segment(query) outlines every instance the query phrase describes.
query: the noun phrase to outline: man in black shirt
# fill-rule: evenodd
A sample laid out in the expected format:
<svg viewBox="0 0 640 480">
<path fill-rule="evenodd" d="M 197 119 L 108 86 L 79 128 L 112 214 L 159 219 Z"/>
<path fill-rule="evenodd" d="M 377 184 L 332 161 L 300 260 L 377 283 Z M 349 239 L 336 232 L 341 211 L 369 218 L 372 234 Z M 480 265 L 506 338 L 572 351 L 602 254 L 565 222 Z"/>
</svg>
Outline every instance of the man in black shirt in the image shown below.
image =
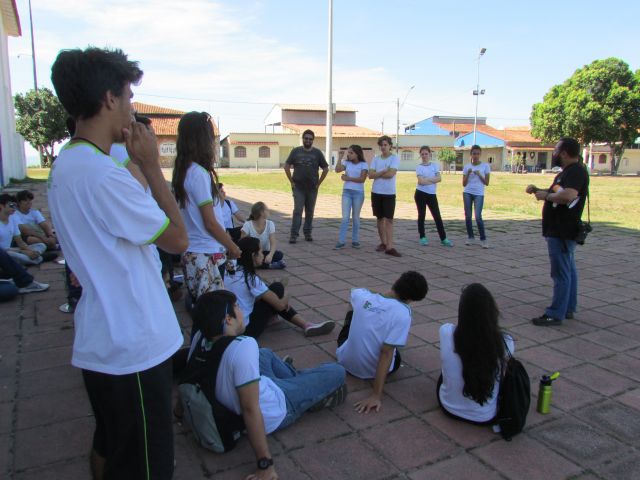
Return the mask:
<svg viewBox="0 0 640 480">
<path fill-rule="evenodd" d="M 291 183 L 294 202 L 290 238 L 289 243 L 296 243 L 302 219 L 302 211 L 305 210 L 305 219 L 303 230 L 306 241 L 312 241 L 312 225 L 316 200 L 319 187 L 327 175 L 329 168 L 322 152 L 312 146 L 315 136 L 313 131 L 307 129 L 302 135 L 303 146 L 294 148 L 286 161 L 284 169 L 288 179 Z M 318 174 L 318 169 L 322 169 L 322 175 Z M 295 168 L 292 175 L 290 167 Z"/>
<path fill-rule="evenodd" d="M 564 137 L 555 145 L 552 158 L 554 166 L 562 166 L 562 171 L 554 179 L 550 189 L 540 189 L 533 185 L 527 186 L 526 193 L 535 194 L 537 200 L 544 201 L 542 213 L 542 231 L 547 242 L 551 268 L 551 277 L 554 283 L 552 303 L 540 317 L 532 319 L 533 324 L 539 326 L 550 326 L 561 325 L 565 318 L 572 319 L 577 306 L 577 289 L 578 283 L 575 256 L 576 241 L 582 213 L 588 193 L 589 177 L 585 167 L 579 159 L 580 145 L 574 138 Z"/>
</svg>

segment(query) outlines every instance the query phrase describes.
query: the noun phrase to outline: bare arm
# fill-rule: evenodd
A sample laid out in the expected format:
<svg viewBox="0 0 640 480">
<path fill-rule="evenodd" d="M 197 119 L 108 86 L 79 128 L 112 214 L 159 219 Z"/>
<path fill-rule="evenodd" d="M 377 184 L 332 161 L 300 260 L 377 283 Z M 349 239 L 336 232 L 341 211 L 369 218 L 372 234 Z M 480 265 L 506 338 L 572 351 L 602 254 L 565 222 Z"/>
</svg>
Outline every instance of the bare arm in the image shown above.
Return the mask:
<svg viewBox="0 0 640 480">
<path fill-rule="evenodd" d="M 560 189 L 554 192 L 547 190 L 548 191 L 539 190 L 535 193 L 537 200 L 543 200 L 548 201 L 559 204 L 568 204 L 577 198 L 579 192 L 575 189 L 571 188 L 566 188 Z"/>
<path fill-rule="evenodd" d="M 212 204 L 208 203 L 200 207 L 199 209 L 202 216 L 205 228 L 212 237 L 226 248 L 228 252 L 228 256 L 231 258 L 239 258 L 241 252 L 238 246 L 234 243 L 224 227 L 219 223 L 215 217 Z"/>
<path fill-rule="evenodd" d="M 238 210 L 233 215 L 238 221 L 244 223 L 246 220 L 243 214 Z"/>
<path fill-rule="evenodd" d="M 463 187 L 466 187 L 468 183 L 469 177 L 471 173 L 471 169 L 469 169 L 464 175 L 463 173 L 462 183 Z"/>
<path fill-rule="evenodd" d="M 13 240 L 19 248 L 20 252 L 28 256 L 29 258 L 34 259 L 41 255 L 36 251 L 31 249 L 22 239 L 20 235 L 13 236 Z"/>
<path fill-rule="evenodd" d="M 387 178 L 385 179 L 391 178 L 395 176 L 397 172 L 397 169 L 393 168 L 388 168 L 379 176 L 382 178 Z"/>
<path fill-rule="evenodd" d="M 270 251 L 268 257 L 270 257 L 267 262 L 266 257 L 265 259 L 266 263 L 270 263 L 277 248 L 277 241 L 275 233 L 271 233 L 269 236 L 270 247 Z"/>
<path fill-rule="evenodd" d="M 237 388 L 237 391 L 244 421 L 247 431 L 249 441 L 257 459 L 264 458 L 271 458 L 265 431 L 263 415 L 260 409 L 259 400 L 259 381 Z M 262 478 L 277 479 L 277 475 L 273 466 L 264 471 L 258 471 L 255 478 Z M 271 475 L 263 476 L 272 469 Z"/>
<path fill-rule="evenodd" d="M 290 164 L 286 163 L 285 162 L 284 170 L 289 182 L 293 185 L 293 181 L 291 172 L 291 168 Z"/>
<path fill-rule="evenodd" d="M 342 159 L 340 156 L 337 161 L 337 163 L 335 167 L 335 172 L 338 173 L 342 172 L 346 170 L 346 168 L 342 163 Z"/>
<path fill-rule="evenodd" d="M 355 403 L 354 405 L 358 413 L 367 413 L 374 410 L 378 412 L 382 405 L 381 397 L 382 399 L 383 390 L 391 363 L 393 359 L 395 348 L 389 345 L 383 344 L 381 349 L 373 385 L 373 391 L 369 397 L 361 401 Z"/>
<path fill-rule="evenodd" d="M 368 176 L 368 171 L 366 170 L 362 170 L 360 176 L 358 177 L 350 177 L 346 175 L 342 175 L 341 179 L 344 181 L 347 181 L 355 183 L 365 183 L 366 180 Z"/>
<path fill-rule="evenodd" d="M 322 173 L 319 179 L 318 185 L 318 189 L 320 187 L 327 175 L 329 171 L 329 169 L 330 168 L 326 167 L 322 169 Z"/>
<path fill-rule="evenodd" d="M 426 185 L 435 184 L 441 182 L 441 177 L 439 173 L 437 173 L 434 177 L 430 177 L 418 176 L 418 183 L 421 185 Z"/>
<path fill-rule="evenodd" d="M 132 122 L 130 129 L 123 129 L 128 152 L 132 161 L 138 165 L 150 187 L 152 194 L 158 205 L 169 218 L 169 225 L 155 241 L 156 245 L 169 253 L 181 253 L 188 248 L 188 239 L 183 221 L 176 202 L 167 185 L 159 165 L 156 138 L 152 130 L 140 123 Z"/>
</svg>

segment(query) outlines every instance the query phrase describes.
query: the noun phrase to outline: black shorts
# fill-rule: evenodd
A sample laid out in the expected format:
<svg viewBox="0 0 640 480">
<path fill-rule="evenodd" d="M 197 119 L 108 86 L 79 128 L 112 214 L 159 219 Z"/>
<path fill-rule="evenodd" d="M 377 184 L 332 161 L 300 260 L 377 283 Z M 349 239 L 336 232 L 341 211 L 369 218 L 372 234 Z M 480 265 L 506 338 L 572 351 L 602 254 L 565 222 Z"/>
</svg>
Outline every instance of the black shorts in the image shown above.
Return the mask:
<svg viewBox="0 0 640 480">
<path fill-rule="evenodd" d="M 386 218 L 389 219 L 393 219 L 394 217 L 396 201 L 396 194 L 387 195 L 389 194 L 378 194 L 371 192 L 371 203 L 374 216 L 378 219 Z"/>
<path fill-rule="evenodd" d="M 172 382 L 172 363 L 170 358 L 155 367 L 141 372 L 124 375 L 111 375 L 82 369 L 84 382 L 95 417 L 96 425 L 93 442 L 93 448 L 97 454 L 105 458 L 105 479 L 171 479 L 173 475 L 174 461 L 173 429 L 171 404 Z"/>
</svg>

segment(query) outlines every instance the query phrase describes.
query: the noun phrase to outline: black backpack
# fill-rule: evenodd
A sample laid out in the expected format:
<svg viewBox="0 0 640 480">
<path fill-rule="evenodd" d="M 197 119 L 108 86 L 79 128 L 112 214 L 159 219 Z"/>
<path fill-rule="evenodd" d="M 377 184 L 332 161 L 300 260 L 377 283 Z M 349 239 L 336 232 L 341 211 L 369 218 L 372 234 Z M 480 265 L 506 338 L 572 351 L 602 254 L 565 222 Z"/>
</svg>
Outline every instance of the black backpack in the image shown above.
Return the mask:
<svg viewBox="0 0 640 480">
<path fill-rule="evenodd" d="M 184 419 L 191 429 L 195 438 L 201 446 L 219 453 L 227 452 L 233 449 L 245 428 L 243 417 L 229 410 L 216 399 L 215 393 L 216 379 L 222 356 L 228 346 L 237 337 L 223 336 L 215 342 L 210 350 L 206 351 L 198 345 L 189 359 L 187 365 L 181 375 L 179 386 L 180 395 L 184 410 Z"/>
<path fill-rule="evenodd" d="M 498 407 L 496 419 L 501 431 L 501 435 L 505 440 L 510 441 L 512 437 L 522 431 L 526 423 L 526 418 L 529 410 L 531 398 L 529 376 L 523 364 L 512 356 L 505 341 L 505 347 L 509 357 L 504 368 L 503 375 L 500 384 L 498 399 Z"/>
</svg>

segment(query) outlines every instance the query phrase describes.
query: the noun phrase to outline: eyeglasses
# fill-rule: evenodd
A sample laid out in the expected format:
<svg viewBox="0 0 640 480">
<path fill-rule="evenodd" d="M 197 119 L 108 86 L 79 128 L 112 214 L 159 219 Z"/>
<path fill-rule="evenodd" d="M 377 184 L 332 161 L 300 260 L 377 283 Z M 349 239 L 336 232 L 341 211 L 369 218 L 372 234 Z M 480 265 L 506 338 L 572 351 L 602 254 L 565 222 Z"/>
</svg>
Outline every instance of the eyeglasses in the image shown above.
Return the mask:
<svg viewBox="0 0 640 480">
<path fill-rule="evenodd" d="M 17 204 L 14 202 L 10 202 L 6 205 L 9 207 L 13 209 L 16 209 L 17 208 Z"/>
</svg>

